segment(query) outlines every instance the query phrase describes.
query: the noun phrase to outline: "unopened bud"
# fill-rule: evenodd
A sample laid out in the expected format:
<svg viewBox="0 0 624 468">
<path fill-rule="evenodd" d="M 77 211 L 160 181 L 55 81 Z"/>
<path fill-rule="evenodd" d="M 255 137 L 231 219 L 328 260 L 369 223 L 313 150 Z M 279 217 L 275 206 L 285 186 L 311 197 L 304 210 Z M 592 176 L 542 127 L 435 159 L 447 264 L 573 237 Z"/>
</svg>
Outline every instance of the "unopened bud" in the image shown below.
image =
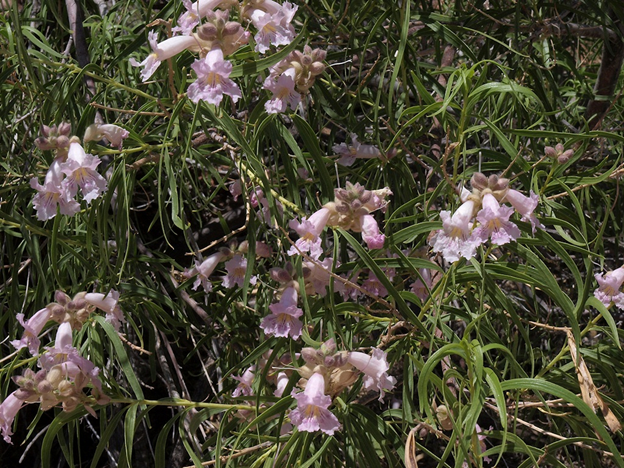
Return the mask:
<svg viewBox="0 0 624 468">
<path fill-rule="evenodd" d="M 560 155 L 558 156 L 557 161 L 562 164 L 568 161 L 572 156 L 574 152 L 572 149 L 568 149 L 570 150 L 567 150 Z"/>
<path fill-rule="evenodd" d="M 337 347 L 334 339 L 330 337 L 330 339 L 326 341 L 321 345 L 320 350 L 321 353 L 326 356 L 335 354 L 336 352 Z"/>
<path fill-rule="evenodd" d="M 47 372 L 47 379 L 53 386 L 57 386 L 62 379 L 63 381 L 63 373 L 59 367 L 60 366 L 55 366 Z"/>
<path fill-rule="evenodd" d="M 67 122 L 63 122 L 59 125 L 58 129 L 58 133 L 59 135 L 63 135 L 67 137 L 69 137 L 69 136 L 71 132 L 71 124 Z"/>
<path fill-rule="evenodd" d="M 62 380 L 58 385 L 58 390 L 60 395 L 64 397 L 68 397 L 74 394 L 74 386 L 70 381 L 66 380 Z"/>
<path fill-rule="evenodd" d="M 58 290 L 56 291 L 55 292 L 55 301 L 59 304 L 64 306 L 65 305 L 70 301 L 70 297 L 62 291 Z"/>
<path fill-rule="evenodd" d="M 65 316 L 66 311 L 64 307 L 58 304 L 53 304 L 55 305 L 48 306 L 48 307 L 50 311 L 50 315 L 51 319 L 58 322 L 62 321 Z"/>
<path fill-rule="evenodd" d="M 309 69 L 312 75 L 319 75 L 323 73 L 325 69 L 326 68 L 324 64 L 320 62 L 314 62 L 310 65 Z"/>
<path fill-rule="evenodd" d="M 43 394 L 48 393 L 53 391 L 53 387 L 51 383 L 46 380 L 42 380 L 37 386 L 37 392 L 41 394 Z"/>
<path fill-rule="evenodd" d="M 313 62 L 313 58 L 308 55 L 304 55 L 301 59 L 301 64 L 306 67 L 309 67 Z"/>
<path fill-rule="evenodd" d="M 238 34 L 241 28 L 241 24 L 237 22 L 229 21 L 224 26 L 223 31 L 223 35 L 233 35 Z"/>
<path fill-rule="evenodd" d="M 472 177 L 471 181 L 471 185 L 474 189 L 481 190 L 485 189 L 488 185 L 488 181 L 487 177 L 483 174 L 479 172 L 476 172 Z"/>
<path fill-rule="evenodd" d="M 64 135 L 61 135 L 57 137 L 56 142 L 56 147 L 59 148 L 64 148 L 69 147 L 70 141 L 68 137 Z"/>
<path fill-rule="evenodd" d="M 210 23 L 205 23 L 199 28 L 197 33 L 199 38 L 205 41 L 212 41 L 217 39 L 218 33 L 218 29 L 214 24 Z"/>
<path fill-rule="evenodd" d="M 41 129 L 41 133 L 44 137 L 48 137 L 51 135 L 56 133 L 56 126 L 53 125 L 52 127 L 46 126 L 48 125 L 43 125 Z"/>
<path fill-rule="evenodd" d="M 550 146 L 546 146 L 544 149 L 545 155 L 552 158 L 556 158 L 557 157 L 557 153 L 556 149 Z"/>
</svg>

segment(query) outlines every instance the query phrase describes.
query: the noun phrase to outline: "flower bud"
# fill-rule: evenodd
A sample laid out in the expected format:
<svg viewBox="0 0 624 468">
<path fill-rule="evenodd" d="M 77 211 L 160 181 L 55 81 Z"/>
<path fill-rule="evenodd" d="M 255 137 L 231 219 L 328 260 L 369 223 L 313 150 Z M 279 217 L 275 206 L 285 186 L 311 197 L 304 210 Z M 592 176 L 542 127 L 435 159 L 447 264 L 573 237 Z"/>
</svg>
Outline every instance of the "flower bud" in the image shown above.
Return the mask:
<svg viewBox="0 0 624 468">
<path fill-rule="evenodd" d="M 558 156 L 557 161 L 562 164 L 568 161 L 572 156 L 574 152 L 572 149 L 568 149 L 570 150 L 567 150 L 560 155 Z"/>
<path fill-rule="evenodd" d="M 56 365 L 57 366 L 53 366 L 47 374 L 47 380 L 54 386 L 58 386 L 58 385 L 64 378 L 64 376 L 60 366 Z"/>
<path fill-rule="evenodd" d="M 238 34 L 241 28 L 242 27 L 240 23 L 231 21 L 228 21 L 224 26 L 223 31 L 223 35 L 233 35 Z"/>
<path fill-rule="evenodd" d="M 556 149 L 550 146 L 545 146 L 544 151 L 546 156 L 553 158 L 555 158 L 557 157 L 557 153 Z"/>
<path fill-rule="evenodd" d="M 54 124 L 52 127 L 45 125 L 43 125 L 41 129 L 41 133 L 43 136 L 44 137 L 48 137 L 52 135 L 52 134 L 56 134 L 56 127 Z"/>
<path fill-rule="evenodd" d="M 56 291 L 55 292 L 55 302 L 56 302 L 61 305 L 64 306 L 70 301 L 70 297 L 62 291 L 58 290 Z"/>
<path fill-rule="evenodd" d="M 67 122 L 63 122 L 59 125 L 58 129 L 58 133 L 59 135 L 63 135 L 67 137 L 69 137 L 69 136 L 71 132 L 71 124 Z"/>
<path fill-rule="evenodd" d="M 218 35 L 218 30 L 216 26 L 211 23 L 205 23 L 198 29 L 197 34 L 199 38 L 205 41 L 213 41 L 217 39 Z"/>
<path fill-rule="evenodd" d="M 49 393 L 53 391 L 53 387 L 51 383 L 46 380 L 42 380 L 37 386 L 37 391 L 40 395 L 41 394 Z"/>
<path fill-rule="evenodd" d="M 471 181 L 471 186 L 475 189 L 479 190 L 483 190 L 488 187 L 488 180 L 485 175 L 479 172 L 477 172 L 472 176 Z"/>
<path fill-rule="evenodd" d="M 325 69 L 326 68 L 324 64 L 320 62 L 313 62 L 309 67 L 309 69 L 312 75 L 319 75 L 323 73 Z"/>
<path fill-rule="evenodd" d="M 301 64 L 306 67 L 309 67 L 313 62 L 313 58 L 308 55 L 304 55 L 301 60 Z"/>
<path fill-rule="evenodd" d="M 59 148 L 68 148 L 70 144 L 70 139 L 66 136 L 62 135 L 56 138 L 56 147 Z"/>
<path fill-rule="evenodd" d="M 72 396 L 75 392 L 74 391 L 74 386 L 71 381 L 66 380 L 62 380 L 58 385 L 57 387 L 60 395 L 64 397 L 68 397 Z"/>
</svg>

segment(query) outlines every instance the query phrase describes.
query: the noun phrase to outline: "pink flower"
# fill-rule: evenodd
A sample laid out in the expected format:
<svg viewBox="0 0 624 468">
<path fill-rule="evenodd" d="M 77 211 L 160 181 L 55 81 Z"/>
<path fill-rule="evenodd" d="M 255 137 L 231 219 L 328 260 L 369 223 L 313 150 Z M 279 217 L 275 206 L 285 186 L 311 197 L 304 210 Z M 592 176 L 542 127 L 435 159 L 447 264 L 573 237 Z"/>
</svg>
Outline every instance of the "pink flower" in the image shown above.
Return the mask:
<svg viewBox="0 0 624 468">
<path fill-rule="evenodd" d="M 312 289 L 314 293 L 318 294 L 324 297 L 326 294 L 326 289 L 330 283 L 331 277 L 330 273 L 333 265 L 333 258 L 327 257 L 321 263 L 317 260 L 313 262 L 307 261 L 303 261 L 304 275 L 306 287 L 306 291 L 309 291 L 308 286 Z M 312 290 L 308 293 L 311 294 Z M 306 269 L 308 273 L 306 275 Z"/>
<path fill-rule="evenodd" d="M 197 290 L 200 284 L 202 285 L 206 293 L 212 292 L 212 284 L 209 280 L 209 276 L 214 272 L 219 263 L 225 259 L 226 255 L 219 251 L 210 256 L 200 264 L 196 261 L 196 266 L 191 269 L 184 272 L 184 276 L 189 278 L 197 274 L 197 278 L 193 285 L 193 290 Z"/>
<path fill-rule="evenodd" d="M 80 205 L 62 182 L 63 176 L 60 161 L 55 159 L 47 172 L 43 186 L 39 184 L 36 178 L 30 179 L 30 186 L 39 192 L 33 197 L 33 206 L 37 212 L 37 218 L 42 221 L 54 218 L 56 215 L 58 206 L 61 214 L 65 215 L 72 216 L 80 211 Z"/>
<path fill-rule="evenodd" d="M 604 274 L 595 274 L 595 278 L 599 285 L 599 287 L 594 292 L 594 296 L 603 303 L 606 307 L 610 306 L 612 302 L 620 309 L 624 310 L 624 294 L 620 290 L 624 281 L 624 267 L 622 267 Z"/>
<path fill-rule="evenodd" d="M 234 285 L 238 285 L 240 287 L 244 287 L 245 283 L 245 278 L 247 266 L 247 259 L 238 254 L 225 263 L 227 274 L 223 279 L 223 286 L 230 288 L 234 287 Z M 249 285 L 255 285 L 257 281 L 257 276 L 254 275 L 250 278 Z"/>
<path fill-rule="evenodd" d="M 445 260 L 453 263 L 462 257 L 469 259 L 475 256 L 477 246 L 481 244 L 481 240 L 471 237 L 471 233 L 474 204 L 473 200 L 466 200 L 451 217 L 450 211 L 441 211 L 440 216 L 443 222 L 443 229 L 437 231 L 435 235 L 430 239 L 429 244 L 433 247 L 433 251 L 442 253 Z"/>
<path fill-rule="evenodd" d="M 253 395 L 253 391 L 251 387 L 254 377 L 255 366 L 252 366 L 244 372 L 242 376 L 233 376 L 232 378 L 238 381 L 239 383 L 232 393 L 232 397 L 236 397 L 241 395 L 245 396 L 249 396 Z"/>
<path fill-rule="evenodd" d="M 50 320 L 50 312 L 48 308 L 44 308 L 35 313 L 28 321 L 24 321 L 24 314 L 20 313 L 16 316 L 17 320 L 25 329 L 24 333 L 21 339 L 12 341 L 11 344 L 18 350 L 27 346 L 32 356 L 39 354 L 40 341 L 38 337 L 46 323 Z"/>
<path fill-rule="evenodd" d="M 158 43 L 157 40 L 157 33 L 150 31 L 148 35 L 148 40 L 153 51 L 143 62 L 137 62 L 134 58 L 130 58 L 130 64 L 135 67 L 144 67 L 141 73 L 141 77 L 143 82 L 147 81 L 157 69 L 162 61 L 166 60 L 188 49 L 195 50 L 200 49 L 197 39 L 192 36 L 175 36 Z"/>
<path fill-rule="evenodd" d="M 381 297 L 385 297 L 389 294 L 387 290 L 379 280 L 376 275 L 369 271 L 369 277 L 362 284 L 362 289 L 376 296 Z"/>
<path fill-rule="evenodd" d="M 365 241 L 369 249 L 379 249 L 383 248 L 385 241 L 385 236 L 380 233 L 378 225 L 376 220 L 372 215 L 368 214 L 361 217 L 360 220 L 360 226 L 363 240 Z"/>
<path fill-rule="evenodd" d="M 337 162 L 344 166 L 350 166 L 354 163 L 356 159 L 368 159 L 381 158 L 382 154 L 376 146 L 372 145 L 366 145 L 359 143 L 356 135 L 351 135 L 352 143 L 349 145 L 342 143 L 339 145 L 335 145 L 331 148 L 336 152 L 336 154 L 341 156 Z"/>
<path fill-rule="evenodd" d="M 229 186 L 229 192 L 230 192 L 232 196 L 234 201 L 236 201 L 238 197 L 242 194 L 242 188 L 241 181 L 239 180 L 234 180 Z"/>
<path fill-rule="evenodd" d="M 116 331 L 119 331 L 121 323 L 125 322 L 124 316 L 118 304 L 119 296 L 119 292 L 114 290 L 110 290 L 107 295 L 100 293 L 86 293 L 83 298 L 91 305 L 98 308 L 106 313 L 105 320 L 113 325 Z"/>
<path fill-rule="evenodd" d="M 474 238 L 478 239 L 482 242 L 486 242 L 491 236 L 492 243 L 499 245 L 503 245 L 511 241 L 515 241 L 521 234 L 519 228 L 513 223 L 508 221 L 514 210 L 506 206 L 500 206 L 495 197 L 491 193 L 486 193 L 482 200 L 482 208 L 477 215 L 477 219 L 481 225 L 473 233 Z"/>
<path fill-rule="evenodd" d="M 504 200 L 510 203 L 521 216 L 521 221 L 530 222 L 532 227 L 532 233 L 535 234 L 536 227 L 544 228 L 544 226 L 538 221 L 536 216 L 533 213 L 539 202 L 539 196 L 531 191 L 529 197 L 524 196 L 523 194 L 513 189 L 509 189 L 506 194 Z"/>
<path fill-rule="evenodd" d="M 217 48 L 210 51 L 203 60 L 201 59 L 194 62 L 191 66 L 197 75 L 197 80 L 188 87 L 188 96 L 190 100 L 196 103 L 201 100 L 218 106 L 223 98 L 223 94 L 229 95 L 235 103 L 242 96 L 239 88 L 229 77 L 232 71 L 232 63 L 224 60 L 222 49 Z"/>
<path fill-rule="evenodd" d="M 279 337 L 290 337 L 296 341 L 301 335 L 302 331 L 302 322 L 297 318 L 303 315 L 303 310 L 297 307 L 297 292 L 292 286 L 285 289 L 279 302 L 269 305 L 272 314 L 263 318 L 260 326 L 267 335 Z"/>
<path fill-rule="evenodd" d="M 424 302 L 428 299 L 430 291 L 433 285 L 430 270 L 425 268 L 421 268 L 419 272 L 422 278 L 418 279 L 411 285 L 410 290 Z"/>
<path fill-rule="evenodd" d="M 24 401 L 19 399 L 15 396 L 17 391 L 10 394 L 0 405 L 0 430 L 6 443 L 11 443 L 12 429 L 13 420 L 24 403 Z"/>
<path fill-rule="evenodd" d="M 235 2 L 228 0 L 199 0 L 193 3 L 189 0 L 183 0 L 183 3 L 187 11 L 178 18 L 177 26 L 172 29 L 173 34 L 177 34 L 190 35 L 194 27 L 199 23 L 200 19 L 206 17 L 209 12 L 220 6 L 227 7 Z M 224 3 L 226 5 L 220 5 Z"/>
<path fill-rule="evenodd" d="M 297 9 L 297 7 L 288 2 L 284 2 L 284 4 L 277 10 L 273 12 L 267 12 L 257 9 L 252 12 L 250 18 L 258 32 L 254 37 L 256 44 L 255 50 L 263 55 L 269 48 L 271 44 L 277 46 L 290 44 L 295 36 L 295 31 L 292 25 L 290 24 Z"/>
<path fill-rule="evenodd" d="M 287 251 L 288 255 L 296 255 L 302 252 L 310 252 L 310 256 L 314 259 L 318 258 L 322 252 L 320 235 L 327 223 L 331 215 L 331 211 L 326 208 L 322 208 L 312 214 L 309 219 L 303 218 L 300 224 L 296 219 L 289 221 L 289 226 L 297 232 L 300 237 L 292 247 Z"/>
<path fill-rule="evenodd" d="M 62 182 L 66 189 L 71 196 L 75 196 L 79 186 L 85 200 L 88 204 L 94 199 L 98 198 L 107 188 L 107 181 L 95 170 L 101 162 L 98 157 L 86 153 L 82 146 L 76 142 L 72 142 L 70 146 L 66 162 L 61 164 L 61 169 L 68 177 Z"/>
<path fill-rule="evenodd" d="M 286 372 L 280 372 L 277 374 L 276 381 L 276 389 L 273 393 L 275 397 L 281 398 L 285 389 L 286 388 L 289 381 L 289 378 Z"/>
<path fill-rule="evenodd" d="M 123 142 L 123 140 L 129 136 L 129 132 L 123 128 L 113 124 L 91 124 L 86 131 L 83 140 L 84 142 L 93 141 L 98 141 L 104 138 L 106 138 L 112 146 L 121 150 Z"/>
<path fill-rule="evenodd" d="M 347 360 L 354 367 L 364 373 L 363 383 L 365 390 L 379 390 L 380 394 L 379 401 L 383 401 L 384 390 L 391 390 L 394 386 L 396 382 L 395 378 L 388 375 L 389 366 L 387 362 L 387 353 L 374 347 L 372 357 L 360 352 L 350 352 Z"/>
<path fill-rule="evenodd" d="M 308 380 L 304 392 L 296 393 L 293 389 L 292 396 L 297 400 L 297 408 L 291 412 L 290 417 L 292 424 L 296 426 L 299 431 L 314 432 L 320 430 L 328 435 L 333 435 L 335 431 L 340 429 L 340 424 L 336 416 L 327 409 L 331 403 L 331 397 L 324 394 L 325 388 L 325 383 L 323 375 L 319 373 L 314 373 Z"/>
<path fill-rule="evenodd" d="M 301 94 L 295 90 L 295 80 L 296 72 L 294 68 L 289 68 L 282 73 L 276 81 L 271 77 L 267 78 L 263 84 L 263 88 L 270 91 L 274 94 L 271 99 L 265 103 L 265 110 L 270 114 L 285 112 L 288 105 L 294 111 L 301 100 Z"/>
</svg>

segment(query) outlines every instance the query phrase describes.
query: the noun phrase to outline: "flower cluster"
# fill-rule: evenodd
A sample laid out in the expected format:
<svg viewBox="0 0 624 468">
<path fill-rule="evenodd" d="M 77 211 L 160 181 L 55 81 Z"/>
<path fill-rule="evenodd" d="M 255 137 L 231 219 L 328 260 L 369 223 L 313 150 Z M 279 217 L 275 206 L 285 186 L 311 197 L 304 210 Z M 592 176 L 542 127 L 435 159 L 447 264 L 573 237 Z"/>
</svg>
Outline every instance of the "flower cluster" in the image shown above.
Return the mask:
<svg viewBox="0 0 624 468">
<path fill-rule="evenodd" d="M 162 62 L 186 50 L 199 54 L 199 58 L 191 65 L 198 79 L 189 86 L 187 93 L 190 100 L 194 102 L 205 101 L 217 106 L 226 94 L 235 102 L 242 96 L 237 84 L 229 78 L 233 68 L 232 62 L 224 59 L 249 42 L 252 34 L 240 22 L 230 20 L 232 9 L 237 10 L 240 21 L 253 25 L 257 32 L 253 38 L 256 53 L 264 54 L 272 47 L 290 44 L 295 36 L 295 30 L 291 24 L 298 7 L 289 2 L 280 4 L 272 0 L 247 0 L 240 2 L 233 0 L 199 0 L 193 3 L 189 0 L 183 0 L 186 11 L 177 19 L 177 26 L 173 28 L 174 36 L 159 43 L 157 33 L 150 31 L 147 39 L 153 52 L 141 62 L 130 59 L 131 66 L 142 67 L 141 77 L 144 82 L 150 78 Z M 303 52 L 295 51 L 271 68 L 269 77 L 264 81 L 263 88 L 272 92 L 273 96 L 265 105 L 268 113 L 284 112 L 289 104 L 293 110 L 300 101 L 302 93 L 307 93 L 317 76 L 324 71 L 325 52 L 311 49 L 306 46 Z"/>
<path fill-rule="evenodd" d="M 79 330 L 96 308 L 106 312 L 105 320 L 113 325 L 115 329 L 119 331 L 121 323 L 125 321 L 122 311 L 118 305 L 119 293 L 112 289 L 108 294 L 79 292 L 72 299 L 62 291 L 55 291 L 55 302 L 50 303 L 44 308 L 35 313 L 29 320 L 24 320 L 24 314 L 20 313 L 15 317 L 24 328 L 24 333 L 21 339 L 12 341 L 11 344 L 18 350 L 27 347 L 33 356 L 39 353 L 40 342 L 39 337 L 45 325 L 50 321 L 54 321 L 60 324 L 69 323 L 72 329 Z"/>
<path fill-rule="evenodd" d="M 446 261 L 455 262 L 462 257 L 469 259 L 475 256 L 477 247 L 486 242 L 490 239 L 493 244 L 502 245 L 516 240 L 521 234 L 518 226 L 509 220 L 514 210 L 521 215 L 521 220 L 531 223 L 533 234 L 537 227 L 542 227 L 533 213 L 539 201 L 539 197 L 533 192 L 527 197 L 515 190 L 509 188 L 509 180 L 494 175 L 487 177 L 480 173 L 475 173 L 471 180 L 473 193 L 463 189 L 461 198 L 463 203 L 452 215 L 450 211 L 441 211 L 440 216 L 443 223 L 443 228 L 435 233 L 429 242 L 434 252 L 441 253 Z M 501 204 L 506 202 L 510 203 L 512 207 Z"/>
<path fill-rule="evenodd" d="M 92 362 L 81 356 L 78 350 L 72 346 L 72 330 L 79 330 L 93 311 L 98 308 L 106 312 L 106 319 L 118 330 L 120 322 L 124 321 L 123 315 L 118 305 L 119 294 L 114 290 L 106 294 L 80 292 L 71 299 L 62 291 L 56 291 L 55 301 L 39 311 L 26 321 L 23 314 L 18 314 L 17 319 L 24 327 L 25 331 L 21 339 L 10 342 L 18 350 L 27 347 L 33 356 L 38 356 L 38 372 L 27 368 L 22 375 L 13 378 L 19 389 L 10 394 L 0 405 L 0 430 L 6 442 L 11 442 L 13 420 L 23 405 L 27 403 L 40 403 L 40 407 L 44 411 L 61 404 L 64 411 L 69 412 L 81 405 L 95 417 L 95 413 L 91 408 L 92 404 L 106 404 L 109 400 L 103 392 L 98 369 Z M 44 327 L 50 320 L 59 323 L 54 346 L 45 348 L 44 352 L 40 353 L 40 335 Z M 90 395 L 84 393 L 90 389 Z"/>
<path fill-rule="evenodd" d="M 299 367 L 288 366 L 291 362 L 290 355 L 285 355 L 267 371 L 267 381 L 274 383 L 277 387 L 273 395 L 281 397 L 292 372 L 297 372 L 301 378 L 297 385 L 304 391 L 292 390 L 291 395 L 298 405 L 290 413 L 290 421 L 299 431 L 312 432 L 321 431 L 332 436 L 341 426 L 337 417 L 328 409 L 334 398 L 357 381 L 361 376 L 364 390 L 379 391 L 379 401 L 383 400 L 384 391 L 393 389 L 397 379 L 388 375 L 389 368 L 385 351 L 375 348 L 372 352 L 372 356 L 361 352 L 353 351 L 338 351 L 334 340 L 330 339 L 321 345 L 319 349 L 308 347 L 302 349 L 300 355 L 306 364 Z M 256 368 L 253 366 L 240 377 L 234 377 L 239 383 L 231 396 L 253 395 L 252 385 Z M 266 367 L 266 357 L 261 367 Z"/>
<path fill-rule="evenodd" d="M 291 52 L 288 57 L 279 62 L 270 69 L 270 74 L 264 82 L 262 87 L 272 92 L 272 97 L 265 105 L 265 109 L 269 114 L 285 112 L 288 106 L 294 111 L 301 100 L 301 95 L 307 93 L 314 83 L 317 76 L 323 73 L 325 69 L 324 60 L 327 52 L 317 49 L 312 50 L 309 46 L 305 46 L 303 52 L 297 51 Z"/>
<path fill-rule="evenodd" d="M 212 292 L 212 283 L 209 278 L 217 268 L 221 262 L 225 262 L 225 268 L 227 273 L 222 279 L 222 285 L 227 288 L 232 288 L 236 286 L 243 287 L 247 268 L 247 260 L 244 256 L 248 251 L 248 244 L 246 241 L 241 243 L 237 250 L 226 248 L 222 248 L 201 262 L 195 262 L 195 266 L 184 271 L 183 276 L 187 278 L 197 277 L 193 285 L 194 291 L 201 285 L 206 293 Z M 269 257 L 271 254 L 271 249 L 267 244 L 257 241 L 255 251 L 257 257 Z M 253 275 L 249 278 L 249 284 L 255 285 L 257 280 L 257 276 Z"/>
<path fill-rule="evenodd" d="M 58 126 L 43 126 L 40 137 L 34 142 L 40 150 L 51 150 L 55 152 L 55 157 L 46 174 L 43 186 L 39 184 L 38 179 L 33 177 L 30 181 L 30 186 L 38 192 L 33 199 L 33 205 L 37 212 L 38 219 L 44 221 L 55 217 L 58 211 L 64 215 L 72 216 L 80 211 L 80 204 L 75 198 L 80 188 L 83 198 L 88 204 L 106 191 L 107 187 L 107 182 L 96 170 L 101 161 L 98 157 L 86 153 L 77 136 L 71 136 L 71 124 L 63 123 Z M 127 137 L 129 133 L 120 127 L 111 124 L 95 125 L 88 127 L 83 141 L 100 140 L 105 138 L 114 146 L 121 148 L 123 139 Z"/>
<path fill-rule="evenodd" d="M 386 198 L 392 194 L 389 188 L 378 190 L 369 191 L 358 183 L 354 184 L 347 182 L 345 189 L 335 189 L 335 200 L 324 205 L 321 209 L 314 213 L 308 218 L 303 218 L 301 222 L 295 219 L 290 221 L 289 226 L 297 232 L 300 237 L 287 253 L 292 256 L 307 251 L 313 259 L 318 259 L 322 251 L 320 234 L 326 226 L 335 227 L 362 233 L 362 238 L 370 249 L 379 249 L 383 247 L 386 238 L 379 230 L 377 222 L 371 213 L 377 210 L 384 212 L 388 202 Z"/>
</svg>

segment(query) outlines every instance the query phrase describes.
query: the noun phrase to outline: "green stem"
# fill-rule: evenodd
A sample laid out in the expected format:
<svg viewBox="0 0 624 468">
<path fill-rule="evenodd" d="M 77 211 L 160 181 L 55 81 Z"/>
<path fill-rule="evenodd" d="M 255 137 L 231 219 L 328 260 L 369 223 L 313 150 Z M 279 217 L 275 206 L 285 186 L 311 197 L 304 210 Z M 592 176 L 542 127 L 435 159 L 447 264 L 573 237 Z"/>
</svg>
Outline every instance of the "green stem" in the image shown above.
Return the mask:
<svg viewBox="0 0 624 468">
<path fill-rule="evenodd" d="M 156 400 L 145 400 L 147 399 L 138 400 L 127 398 L 116 398 L 110 400 L 110 403 L 125 404 L 135 404 L 149 406 L 175 406 L 180 407 L 213 409 L 226 411 L 231 409 L 256 411 L 258 409 L 254 406 L 242 405 L 220 404 L 216 403 L 196 402 L 183 399 L 175 398 Z"/>
</svg>

